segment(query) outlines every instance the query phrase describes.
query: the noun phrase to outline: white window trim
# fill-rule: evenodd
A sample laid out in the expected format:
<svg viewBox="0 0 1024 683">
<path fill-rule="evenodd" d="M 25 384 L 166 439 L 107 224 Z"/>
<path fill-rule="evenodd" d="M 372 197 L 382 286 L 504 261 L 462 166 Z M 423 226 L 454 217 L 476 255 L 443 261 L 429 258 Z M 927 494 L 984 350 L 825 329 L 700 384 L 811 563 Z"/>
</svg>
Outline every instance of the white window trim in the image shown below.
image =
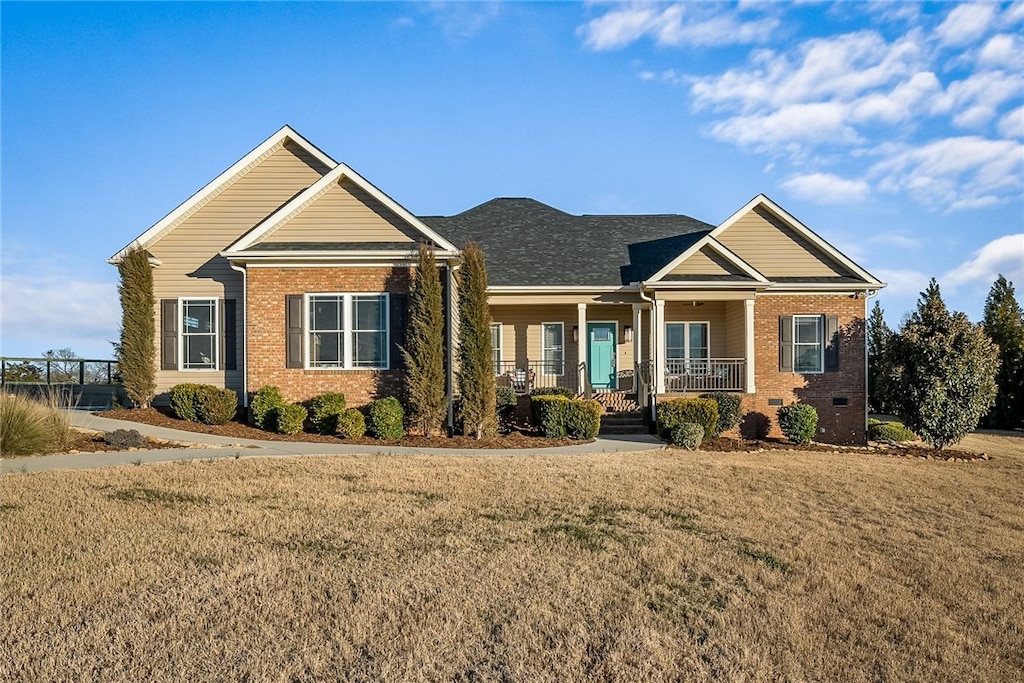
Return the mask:
<svg viewBox="0 0 1024 683">
<path fill-rule="evenodd" d="M 793 374 L 809 375 L 824 374 L 825 350 L 824 316 L 819 314 L 801 314 L 792 316 L 792 343 L 791 341 Z M 797 352 L 798 346 L 810 346 L 810 343 L 798 343 L 796 330 L 798 319 L 807 319 L 811 318 L 816 320 L 818 329 L 818 336 L 819 366 L 817 370 L 797 370 Z"/>
<path fill-rule="evenodd" d="M 496 376 L 500 375 L 504 362 L 503 326 L 503 323 L 497 322 L 492 322 L 490 327 L 498 327 L 498 340 L 499 344 L 497 348 L 498 354 L 498 372 Z"/>
<path fill-rule="evenodd" d="M 561 377 L 565 375 L 566 355 L 565 323 L 560 321 L 558 322 L 542 322 L 540 327 L 541 367 L 541 374 L 545 376 L 557 377 Z M 544 328 L 549 325 L 561 327 L 562 372 L 556 373 L 547 371 L 548 364 L 549 362 L 546 357 L 546 349 L 544 337 Z"/>
<path fill-rule="evenodd" d="M 189 297 L 178 297 L 177 311 L 178 343 L 178 372 L 216 372 L 220 370 L 220 298 L 215 296 L 193 296 Z M 212 331 L 213 341 L 212 350 L 214 357 L 214 367 L 185 368 L 185 348 L 184 303 L 196 301 L 212 302 Z M 208 336 L 207 332 L 193 336 Z"/>
<path fill-rule="evenodd" d="M 311 292 L 303 295 L 303 350 L 304 362 L 303 366 L 305 370 L 328 372 L 351 371 L 369 371 L 390 370 L 390 294 L 386 292 Z M 341 367 L 324 367 L 311 365 L 310 342 L 311 331 L 310 314 L 310 299 L 316 297 L 333 297 L 342 297 L 342 358 L 343 362 Z M 385 313 L 384 320 L 385 343 L 384 366 L 357 366 L 353 364 L 353 298 L 360 296 L 383 296 Z"/>
<path fill-rule="evenodd" d="M 674 320 L 672 321 L 666 321 L 664 327 L 664 334 L 666 342 L 665 353 L 666 364 L 670 360 L 668 355 L 669 347 L 667 342 L 668 338 L 667 330 L 669 325 L 684 325 L 684 356 L 682 362 L 687 364 L 695 362 L 699 362 L 710 363 L 712 357 L 710 352 L 712 347 L 710 334 L 711 326 L 709 320 Z M 707 348 L 708 354 L 706 358 L 702 359 L 697 359 L 691 358 L 690 351 L 690 346 L 689 325 L 696 324 L 705 325 L 707 330 Z M 677 362 L 679 359 L 670 359 Z"/>
</svg>

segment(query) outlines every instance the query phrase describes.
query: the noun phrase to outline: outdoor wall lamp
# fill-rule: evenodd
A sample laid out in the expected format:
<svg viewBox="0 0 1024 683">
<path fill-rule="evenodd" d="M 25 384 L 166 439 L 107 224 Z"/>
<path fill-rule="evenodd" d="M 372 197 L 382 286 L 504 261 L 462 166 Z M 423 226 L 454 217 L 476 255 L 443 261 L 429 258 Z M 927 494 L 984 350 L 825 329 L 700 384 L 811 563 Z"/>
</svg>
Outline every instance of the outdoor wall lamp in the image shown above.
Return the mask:
<svg viewBox="0 0 1024 683">
<path fill-rule="evenodd" d="M 633 341 L 633 328 L 629 325 L 625 325 L 623 329 L 623 337 L 625 342 L 629 343 Z"/>
<path fill-rule="evenodd" d="M 572 331 L 572 338 L 574 343 L 579 341 L 579 327 L 577 326 L 573 326 Z"/>
</svg>

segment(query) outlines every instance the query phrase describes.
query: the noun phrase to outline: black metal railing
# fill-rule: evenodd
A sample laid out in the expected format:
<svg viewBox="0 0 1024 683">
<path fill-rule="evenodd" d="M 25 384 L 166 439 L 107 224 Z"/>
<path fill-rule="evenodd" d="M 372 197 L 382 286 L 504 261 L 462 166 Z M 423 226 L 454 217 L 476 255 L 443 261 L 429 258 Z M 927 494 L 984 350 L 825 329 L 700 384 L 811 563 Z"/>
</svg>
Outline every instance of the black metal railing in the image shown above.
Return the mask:
<svg viewBox="0 0 1024 683">
<path fill-rule="evenodd" d="M 578 369 L 560 361 L 529 361 L 521 363 L 512 361 L 507 361 L 496 364 L 496 375 L 499 386 L 510 386 L 517 394 L 524 395 L 529 394 L 533 389 L 563 387 L 579 393 L 580 389 L 579 382 L 581 374 Z"/>
<path fill-rule="evenodd" d="M 744 391 L 746 376 L 746 359 L 725 359 L 671 360 L 666 361 L 665 378 L 665 392 L 706 391 Z"/>
<path fill-rule="evenodd" d="M 38 357 L 0 357 L 0 387 L 10 384 L 61 385 L 114 385 L 120 383 L 117 360 L 104 359 L 69 359 Z"/>
<path fill-rule="evenodd" d="M 654 379 L 654 365 L 652 361 L 642 361 L 634 363 L 634 381 L 636 397 L 637 402 L 641 409 L 646 409 L 651 405 L 652 399 L 655 392 Z"/>
</svg>

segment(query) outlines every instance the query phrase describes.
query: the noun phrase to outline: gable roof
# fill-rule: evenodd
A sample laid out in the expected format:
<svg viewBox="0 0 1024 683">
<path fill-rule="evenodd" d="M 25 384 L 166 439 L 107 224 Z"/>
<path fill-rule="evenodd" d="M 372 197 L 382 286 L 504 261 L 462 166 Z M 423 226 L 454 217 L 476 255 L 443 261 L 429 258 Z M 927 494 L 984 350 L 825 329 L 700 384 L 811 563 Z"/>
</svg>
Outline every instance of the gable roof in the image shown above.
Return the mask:
<svg viewBox="0 0 1024 683">
<path fill-rule="evenodd" d="M 493 287 L 621 287 L 644 279 L 661 268 L 674 256 L 709 233 L 715 227 L 684 215 L 572 215 L 530 198 L 497 198 L 454 216 L 427 216 L 420 219 L 450 239 L 461 248 L 468 242 L 479 243 L 487 258 L 489 285 Z"/>
<path fill-rule="evenodd" d="M 284 126 L 199 190 L 155 224 L 113 255 L 108 261 L 112 263 L 118 262 L 132 246 L 137 245 L 144 249 L 170 231 L 192 214 L 205 203 L 231 185 L 242 176 L 263 157 L 288 141 L 297 144 L 328 168 L 334 168 L 338 163 L 287 125 Z"/>
<path fill-rule="evenodd" d="M 769 282 L 766 277 L 715 239 L 712 231 L 706 234 L 699 240 L 670 260 L 666 264 L 647 279 L 649 283 L 664 281 L 683 281 L 695 279 L 699 277 L 710 281 L 715 280 L 744 279 L 759 283 L 765 284 Z M 673 271 L 694 255 L 699 253 L 703 248 L 709 248 L 715 252 L 727 262 L 737 268 L 744 275 L 736 276 L 719 276 L 713 277 L 672 275 Z"/>
</svg>

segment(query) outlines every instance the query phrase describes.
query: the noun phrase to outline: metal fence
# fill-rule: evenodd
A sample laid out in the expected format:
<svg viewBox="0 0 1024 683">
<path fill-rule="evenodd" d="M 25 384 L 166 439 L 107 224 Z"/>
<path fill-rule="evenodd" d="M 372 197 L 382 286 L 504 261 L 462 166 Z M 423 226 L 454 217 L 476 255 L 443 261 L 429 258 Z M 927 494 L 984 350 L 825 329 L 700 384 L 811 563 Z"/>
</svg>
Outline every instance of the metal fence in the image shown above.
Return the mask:
<svg viewBox="0 0 1024 683">
<path fill-rule="evenodd" d="M 665 384 L 665 392 L 708 391 L 743 391 L 745 387 L 746 359 L 701 359 L 699 360 L 670 360 L 666 361 Z"/>
<path fill-rule="evenodd" d="M 0 387 L 10 384 L 71 385 L 112 385 L 121 383 L 116 360 L 105 359 L 68 359 L 39 357 L 35 358 L 19 357 L 0 357 Z"/>
</svg>

